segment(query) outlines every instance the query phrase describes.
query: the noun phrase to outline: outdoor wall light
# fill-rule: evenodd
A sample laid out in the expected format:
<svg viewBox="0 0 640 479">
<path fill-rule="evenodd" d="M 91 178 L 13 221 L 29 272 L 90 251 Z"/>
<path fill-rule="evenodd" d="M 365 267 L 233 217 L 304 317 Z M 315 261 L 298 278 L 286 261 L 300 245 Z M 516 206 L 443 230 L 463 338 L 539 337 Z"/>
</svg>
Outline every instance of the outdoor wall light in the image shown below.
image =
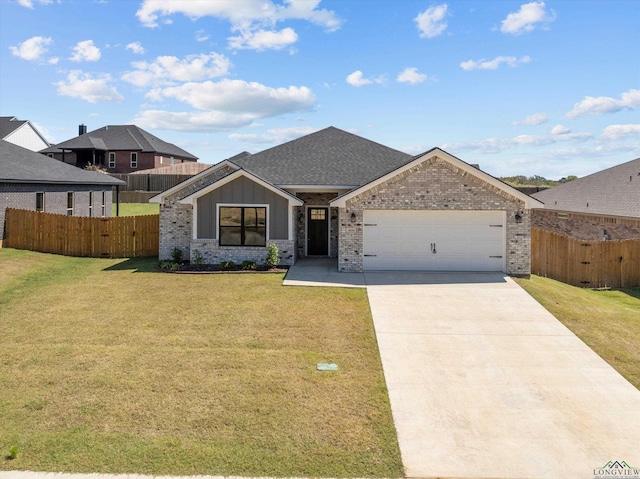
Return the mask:
<svg viewBox="0 0 640 479">
<path fill-rule="evenodd" d="M 350 217 L 351 223 L 355 223 L 356 221 L 356 216 L 355 212 L 352 212 Z"/>
<path fill-rule="evenodd" d="M 515 215 L 515 219 L 516 223 L 522 223 L 522 214 L 521 216 L 520 212 L 516 212 Z"/>
</svg>

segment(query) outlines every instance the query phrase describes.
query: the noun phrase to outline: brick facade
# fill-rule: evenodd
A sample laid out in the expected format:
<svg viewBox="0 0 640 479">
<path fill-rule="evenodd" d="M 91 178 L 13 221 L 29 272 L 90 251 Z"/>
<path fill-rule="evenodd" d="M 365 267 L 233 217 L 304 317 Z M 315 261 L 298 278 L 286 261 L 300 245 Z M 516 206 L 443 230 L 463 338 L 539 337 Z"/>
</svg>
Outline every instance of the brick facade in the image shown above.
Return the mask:
<svg viewBox="0 0 640 479">
<path fill-rule="evenodd" d="M 74 201 L 73 216 L 103 216 L 102 207 L 102 192 L 105 192 L 104 216 L 111 216 L 112 204 L 112 186 L 84 185 L 58 185 L 36 184 L 16 184 L 2 183 L 0 187 L 0 239 L 4 239 L 5 209 L 14 208 L 36 211 L 36 192 L 44 192 L 44 212 L 67 215 L 67 193 L 74 192 Z M 89 206 L 90 202 L 89 198 L 90 192 L 94 192 L 92 209 Z"/>
<path fill-rule="evenodd" d="M 193 262 L 197 251 L 202 255 L 204 264 L 218 264 L 224 261 L 232 261 L 240 266 L 243 261 L 253 261 L 258 265 L 265 265 L 268 251 L 266 247 L 220 247 L 217 240 L 204 240 L 198 239 L 190 242 L 190 261 Z M 291 240 L 268 240 L 267 243 L 274 243 L 278 246 L 280 254 L 280 265 L 291 265 L 295 263 L 295 241 Z"/>
<path fill-rule="evenodd" d="M 75 166 L 82 167 L 82 165 L 78 165 L 79 161 L 84 162 L 90 159 L 109 173 L 121 174 L 162 167 L 187 162 L 194 162 L 194 160 L 177 157 L 164 156 L 153 152 L 142 152 L 140 151 L 132 152 L 137 154 L 137 167 L 131 167 L 131 155 L 132 151 L 124 150 L 126 151 L 96 151 L 96 155 L 94 160 L 90 152 L 85 152 L 85 156 L 81 156 L 75 152 L 64 152 L 64 163 L 70 164 Z M 115 153 L 115 167 L 109 167 L 109 153 Z M 62 153 L 50 154 L 55 159 L 63 162 L 63 157 Z"/>
<path fill-rule="evenodd" d="M 342 272 L 359 272 L 363 270 L 363 211 L 367 209 L 390 210 L 506 210 L 506 274 L 518 276 L 526 276 L 530 274 L 530 211 L 524 209 L 524 203 L 501 190 L 460 169 L 446 161 L 434 156 L 347 201 L 345 208 L 339 208 L 339 242 L 338 269 Z M 356 222 L 351 221 L 352 212 L 356 214 Z M 518 212 L 522 221 L 517 222 L 515 216 Z"/>
<path fill-rule="evenodd" d="M 338 194 L 336 193 L 298 193 L 297 197 L 305 202 L 303 206 L 295 207 L 295 217 L 297 248 L 297 256 L 300 257 L 306 256 L 307 226 L 307 206 L 329 206 L 330 201 L 334 199 Z M 339 232 L 338 223 L 338 216 L 339 218 L 338 208 L 333 207 L 329 209 L 329 255 L 334 258 L 338 256 L 338 236 Z"/>
</svg>

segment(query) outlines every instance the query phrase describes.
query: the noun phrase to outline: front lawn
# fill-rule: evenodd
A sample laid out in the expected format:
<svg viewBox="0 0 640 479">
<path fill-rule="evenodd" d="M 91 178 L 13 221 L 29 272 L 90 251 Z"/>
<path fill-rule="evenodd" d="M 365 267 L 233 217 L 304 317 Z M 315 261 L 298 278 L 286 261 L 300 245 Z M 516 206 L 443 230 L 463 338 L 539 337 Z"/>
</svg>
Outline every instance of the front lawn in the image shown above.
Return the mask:
<svg viewBox="0 0 640 479">
<path fill-rule="evenodd" d="M 356 477 L 401 477 L 403 472 L 365 290 L 357 289 L 281 287 L 283 274 L 178 275 L 155 272 L 155 259 L 128 260 L 73 258 L 0 248 L 0 470 L 201 475 Z M 315 370 L 318 362 L 335 362 L 340 366 L 337 372 Z M 8 459 L 12 446 L 17 446 L 17 458 Z"/>
<path fill-rule="evenodd" d="M 620 290 L 598 291 L 580 288 L 549 279 L 532 275 L 530 280 L 516 280 L 523 288 L 558 319 L 637 388 L 640 388 L 640 288 L 632 288 Z"/>
</svg>

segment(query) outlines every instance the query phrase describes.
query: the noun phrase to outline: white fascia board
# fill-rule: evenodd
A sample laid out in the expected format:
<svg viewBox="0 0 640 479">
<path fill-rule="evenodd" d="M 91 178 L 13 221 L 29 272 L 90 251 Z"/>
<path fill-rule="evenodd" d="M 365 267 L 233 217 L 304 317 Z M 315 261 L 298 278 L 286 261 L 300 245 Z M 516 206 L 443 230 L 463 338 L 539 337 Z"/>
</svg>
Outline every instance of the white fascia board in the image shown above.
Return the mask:
<svg viewBox="0 0 640 479">
<path fill-rule="evenodd" d="M 294 193 L 315 193 L 319 192 L 334 193 L 343 193 L 351 190 L 358 187 L 360 185 L 276 185 L 280 188 L 288 191 Z"/>
<path fill-rule="evenodd" d="M 245 170 L 240 169 L 224 177 L 212 184 L 180 200 L 179 203 L 184 204 L 189 204 L 193 205 L 198 198 L 242 176 L 244 176 L 271 191 L 288 200 L 290 206 L 302 206 L 304 202 L 291 194 L 276 187 L 256 177 Z"/>
<path fill-rule="evenodd" d="M 524 202 L 526 209 L 537 208 L 544 208 L 544 204 L 532 197 L 510 186 L 487 173 L 482 171 L 438 148 L 435 148 L 423 154 L 416 157 L 411 161 L 397 169 L 390 172 L 383 176 L 348 193 L 337 198 L 330 203 L 331 206 L 346 207 L 346 202 L 350 199 L 373 187 L 377 186 L 399 174 L 414 167 L 424 161 L 435 156 L 436 156 L 450 163 L 464 171 Z"/>
<path fill-rule="evenodd" d="M 182 189 L 192 183 L 199 180 L 203 177 L 207 176 L 223 167 L 228 167 L 237 170 L 241 167 L 227 160 L 225 160 L 208 168 L 188 179 L 152 197 L 147 201 L 150 203 L 162 203 L 166 197 Z"/>
</svg>

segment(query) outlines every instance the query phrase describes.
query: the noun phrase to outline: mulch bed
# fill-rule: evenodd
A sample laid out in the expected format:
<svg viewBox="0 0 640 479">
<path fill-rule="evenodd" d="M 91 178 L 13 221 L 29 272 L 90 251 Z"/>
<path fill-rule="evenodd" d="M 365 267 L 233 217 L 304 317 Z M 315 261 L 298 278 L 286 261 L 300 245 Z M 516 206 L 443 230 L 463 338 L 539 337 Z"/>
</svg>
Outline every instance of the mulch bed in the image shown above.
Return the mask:
<svg viewBox="0 0 640 479">
<path fill-rule="evenodd" d="M 156 265 L 156 270 L 167 273 L 188 274 L 240 274 L 273 273 L 283 274 L 287 272 L 289 268 L 288 266 L 271 267 L 264 265 L 257 266 L 256 269 L 242 269 L 240 265 L 238 265 L 232 269 L 221 269 L 220 265 L 205 264 L 197 265 L 193 265 L 187 262 L 182 262 L 178 270 L 162 267 L 160 264 Z"/>
</svg>

